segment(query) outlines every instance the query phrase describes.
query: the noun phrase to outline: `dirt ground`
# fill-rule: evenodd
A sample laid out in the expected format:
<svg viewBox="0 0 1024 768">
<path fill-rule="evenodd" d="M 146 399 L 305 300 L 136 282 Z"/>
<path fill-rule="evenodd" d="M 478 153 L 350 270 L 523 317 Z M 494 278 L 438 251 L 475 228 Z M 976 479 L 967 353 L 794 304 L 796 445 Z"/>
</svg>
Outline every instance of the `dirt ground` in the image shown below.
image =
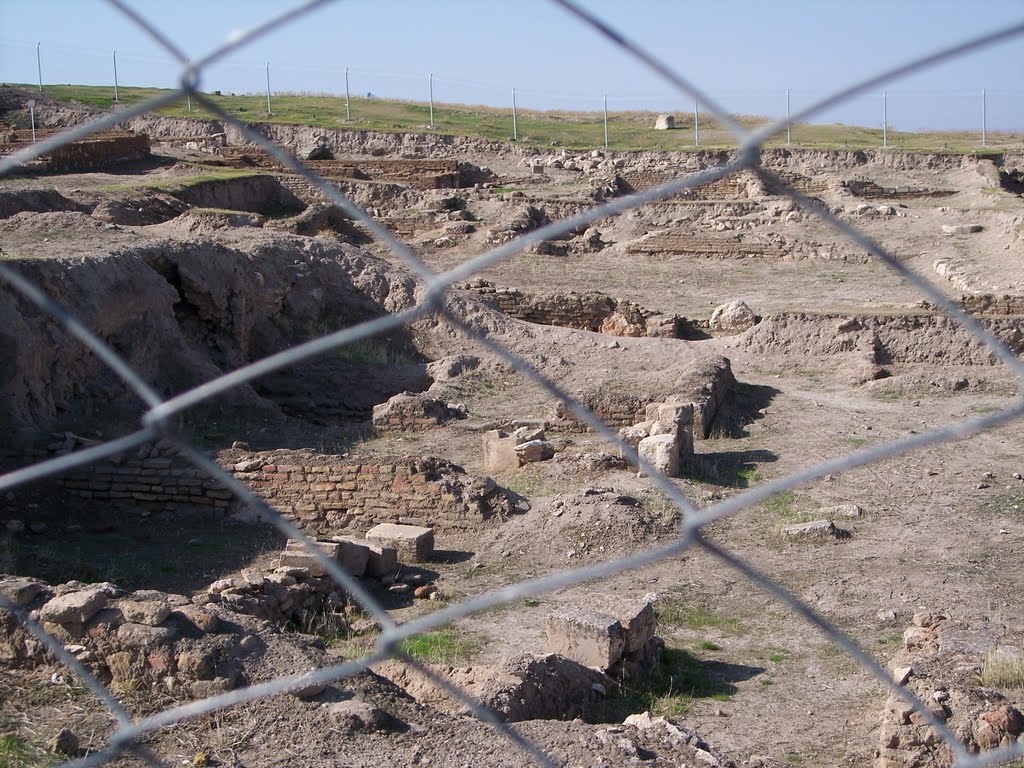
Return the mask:
<svg viewBox="0 0 1024 768">
<path fill-rule="evenodd" d="M 1006 408 L 1019 398 L 1020 381 L 935 317 L 916 289 L 841 235 L 775 194 L 661 202 L 596 224 L 605 246 L 595 251 L 570 238 L 564 256 L 531 250 L 481 272 L 493 285 L 539 295 L 595 291 L 669 315 L 679 314 L 705 331 L 702 341 L 631 339 L 495 319 L 494 334 L 579 393 L 614 385 L 642 389 L 657 379 L 656 366 L 726 357 L 737 382 L 682 476 L 671 481 L 701 509 L 817 463 Z M 1004 644 L 1024 642 L 1024 458 L 1024 425 L 1019 421 L 962 440 L 911 452 L 805 484 L 705 527 L 704 537 L 755 567 L 849 636 L 885 667 L 903 646 L 903 631 L 921 610 L 995 628 Z M 654 593 L 667 650 L 692 661 L 696 677 L 642 699 L 706 742 L 723 765 L 862 766 L 875 761 L 887 691 L 831 640 L 699 545 L 654 565 L 481 612 L 456 623 L 471 649 L 437 665 L 460 680 L 522 651 L 544 653 L 546 617 L 566 605 L 602 609 Z M 1024 207 L 1019 182 L 1024 154 L 990 159 L 877 155 L 860 162 L 793 150 L 776 167 L 816 182 L 820 203 L 873 238 L 951 298 L 993 296 L 1020 307 L 1024 296 Z M 394 603 L 398 622 L 517 582 L 630 554 L 673 539 L 679 515 L 635 468 L 595 469 L 586 455 L 615 449 L 594 433 L 552 429 L 556 458 L 495 474 L 495 481 L 528 502 L 528 510 L 482 529 L 439 532 L 435 583 L 446 600 Z M 275 698 L 160 730 L 149 745 L 172 765 L 526 765 L 529 760 L 438 693 L 403 691 L 385 678 L 363 676 L 336 683 L 336 694 L 369 700 L 406 724 L 405 729 L 348 730 L 325 719 L 331 701 Z M 226 223 L 222 214 L 183 210 L 172 184 L 200 173 L 213 156 L 169 144 L 157 145 L 153 161 L 102 172 L 0 179 L 0 247 L 4 261 L 82 261 L 160 241 L 286 250 L 308 235 L 276 235 L 266 228 Z M 182 524 L 174 539 L 201 541 L 166 570 L 121 565 L 104 553 L 139 546 L 142 560 L 161 556 L 144 523 L 115 520 L 110 529 L 68 528 L 72 513 L 52 488 L 37 491 L 32 510 L 17 508 L 29 495 L 9 496 L 4 516 L 46 521 L 46 540 L 6 535 L 1 569 L 50 582 L 124 580 L 126 589 L 152 588 L 187 595 L 203 591 L 213 579 L 272 562 L 278 536 L 240 524 Z M 407 240 L 431 270 L 448 270 L 485 251 L 528 204 L 554 217 L 592 206 L 595 174 L 532 166 L 557 154 L 536 158 L 509 153 L 471 159 L 495 172 L 486 189 L 415 191 L 417 205 L 377 203 L 381 218 L 420 221 Z M 470 417 L 436 429 L 366 438 L 352 448 L 368 455 L 443 456 L 475 475 L 487 474 L 480 445 L 484 429 L 518 419 L 552 419 L 552 399 L 494 362 L 450 384 L 448 393 L 465 403 Z M 1 728 L 34 756 L 68 717 L 93 749 L 112 724 L 80 686 L 52 683 L 58 668 L 3 666 Z M 697 764 L 696 757 L 631 730 L 632 751 L 607 724 L 537 720 L 516 725 L 562 766 Z M 876 334 L 882 352 L 836 342 L 839 326 L 909 317 L 920 321 Z M 708 329 L 712 309 L 739 298 L 761 318 L 758 326 L 736 333 Z M 635 250 L 650 233 L 729 241 L 725 252 Z M 452 220 L 427 215 L 438 199 L 464 198 L 474 231 L 448 236 Z M 840 535 L 820 541 L 788 539 L 783 526 L 833 516 Z M 416 328 L 429 348 L 482 354 L 478 347 L 427 322 Z M 97 205 L 126 202 L 162 221 L 115 223 L 94 218 Z M 1019 311 L 983 315 L 1019 353 L 1024 321 Z M 331 428 L 288 417 L 290 446 L 307 434 L 315 450 Z M 371 638 L 308 652 L 311 665 L 371 647 Z M 890 193 L 862 199 L 840 182 L 866 179 Z M 289 670 L 271 654 L 262 668 L 247 671 L 252 683 Z M 624 159 L 629 167 L 694 161 L 661 155 Z M 226 436 L 271 448 L 275 435 L 239 432 Z M 616 493 L 640 500 L 626 513 L 604 501 Z M 359 247 L 401 269 L 398 259 L 374 242 Z M 759 255 L 750 238 L 764 238 L 780 251 Z M 838 517 L 832 510 L 853 503 L 862 511 L 857 517 Z M 132 705 L 150 712 L 168 702 L 142 698 Z M 982 225 L 978 232 L 943 232 L 942 225 Z M 256 619 L 240 617 L 247 632 L 267 632 Z M 75 557 L 52 551 L 58 535 Z M 314 238 L 334 242 L 342 235 L 326 230 Z"/>
</svg>

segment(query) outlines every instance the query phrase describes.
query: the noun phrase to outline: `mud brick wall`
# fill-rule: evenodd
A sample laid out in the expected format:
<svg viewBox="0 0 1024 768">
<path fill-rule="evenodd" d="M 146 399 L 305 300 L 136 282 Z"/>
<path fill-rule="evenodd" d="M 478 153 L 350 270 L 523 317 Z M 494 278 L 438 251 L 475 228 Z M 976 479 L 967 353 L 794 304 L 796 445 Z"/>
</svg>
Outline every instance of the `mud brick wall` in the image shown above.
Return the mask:
<svg viewBox="0 0 1024 768">
<path fill-rule="evenodd" d="M 108 502 L 115 506 L 177 512 L 193 511 L 226 513 L 233 503 L 233 495 L 219 484 L 182 459 L 168 442 L 143 445 L 137 452 L 94 464 L 84 469 L 73 471 L 62 476 L 59 481 L 65 490 L 82 499 Z"/>
<path fill-rule="evenodd" d="M 858 198 L 874 200 L 879 199 L 908 199 L 942 197 L 955 194 L 956 190 L 917 189 L 906 187 L 883 187 L 868 179 L 852 179 L 840 182 L 840 189 Z"/>
<path fill-rule="evenodd" d="M 414 188 L 423 190 L 430 189 L 457 188 L 465 186 L 457 161 L 442 160 L 360 160 L 355 165 L 372 180 L 382 180 L 398 182 Z"/>
<path fill-rule="evenodd" d="M 397 458 L 368 461 L 299 451 L 249 452 L 230 450 L 218 456 L 218 463 L 301 527 L 338 530 L 367 529 L 380 522 L 422 525 L 441 529 L 464 529 L 478 526 L 498 512 L 508 512 L 507 500 L 488 478 L 474 478 L 452 463 L 436 458 Z M 123 508 L 143 509 L 174 514 L 229 514 L 239 510 L 239 503 L 230 492 L 177 455 L 170 444 L 163 442 L 142 447 L 138 452 L 63 475 L 59 481 L 65 490 L 79 498 Z"/>
<path fill-rule="evenodd" d="M 696 189 L 681 193 L 678 199 L 723 200 L 744 199 L 748 196 L 746 192 L 747 183 L 745 179 L 733 176 L 704 185 Z M 679 171 L 646 169 L 629 169 L 621 171 L 621 178 L 634 190 L 639 191 L 663 184 L 676 178 L 680 175 Z"/>
<path fill-rule="evenodd" d="M 234 451 L 226 452 L 217 459 L 220 464 L 299 526 L 322 529 L 367 529 L 380 522 L 420 525 L 442 529 L 463 529 L 476 527 L 494 514 L 504 498 L 496 496 L 494 483 L 469 477 L 459 467 L 439 458 L 395 458 L 369 462 L 335 456 L 285 450 L 270 452 L 253 453 Z"/>
<path fill-rule="evenodd" d="M 600 292 L 541 295 L 528 294 L 516 289 L 498 288 L 486 280 L 478 279 L 463 285 L 463 289 L 485 298 L 503 313 L 511 317 L 533 323 L 600 332 L 605 321 L 617 311 L 629 322 L 645 328 L 649 319 L 663 317 L 654 312 L 631 302 L 621 302 Z M 663 323 L 653 323 L 658 329 L 650 335 L 674 336 L 676 326 L 671 324 L 672 317 L 665 317 Z"/>
<path fill-rule="evenodd" d="M 526 294 L 516 289 L 495 288 L 492 284 L 470 284 L 467 289 L 479 295 L 489 297 L 503 313 L 514 318 L 539 324 L 566 327 L 598 332 L 603 321 L 616 310 L 617 302 L 612 298 L 600 293 L 581 294 L 573 292 L 561 295 L 540 296 Z"/>
<path fill-rule="evenodd" d="M 50 169 L 63 171 L 76 170 L 86 170 L 105 167 L 120 162 L 145 158 L 150 154 L 150 146 L 149 137 L 145 134 L 124 134 L 94 137 L 86 140 L 60 146 L 46 156 Z"/>
<path fill-rule="evenodd" d="M 303 162 L 323 178 L 340 178 L 357 180 L 392 181 L 420 190 L 464 187 L 469 184 L 456 161 L 452 160 L 379 160 L 361 159 L 357 160 L 308 160 Z M 256 167 L 269 170 L 286 171 L 284 167 L 257 147 L 245 145 L 218 148 L 217 154 L 229 164 L 237 166 Z"/>
<path fill-rule="evenodd" d="M 964 294 L 959 303 L 968 313 L 975 314 L 1017 316 L 1024 315 L 1024 296 L 1014 296 L 1010 295 L 996 296 L 991 294 L 979 295 Z"/>
<path fill-rule="evenodd" d="M 748 238 L 742 239 L 737 236 L 731 238 L 695 237 L 684 235 L 658 233 L 646 236 L 627 245 L 627 252 L 633 254 L 658 254 L 662 253 L 683 254 L 715 258 L 738 258 L 752 256 L 775 258 L 783 258 L 789 254 L 791 249 L 775 244 Z"/>
</svg>

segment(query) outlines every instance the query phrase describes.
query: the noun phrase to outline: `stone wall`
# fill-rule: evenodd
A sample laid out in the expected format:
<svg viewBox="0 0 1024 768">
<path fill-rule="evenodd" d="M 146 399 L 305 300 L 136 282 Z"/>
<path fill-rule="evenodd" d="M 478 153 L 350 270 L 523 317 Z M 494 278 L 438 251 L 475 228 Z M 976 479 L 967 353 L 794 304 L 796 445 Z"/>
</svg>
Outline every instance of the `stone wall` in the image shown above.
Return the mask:
<svg viewBox="0 0 1024 768">
<path fill-rule="evenodd" d="M 669 401 L 692 404 L 693 410 L 692 430 L 694 439 L 704 439 L 709 436 L 714 419 L 736 381 L 730 369 L 726 368 L 715 375 L 708 371 L 695 371 L 689 380 L 679 382 L 676 390 L 659 392 L 619 391 L 608 388 L 596 393 L 577 395 L 579 401 L 613 429 L 632 426 L 645 420 L 647 407 L 654 403 Z M 555 407 L 554 417 L 561 429 L 585 431 L 588 427 L 573 414 L 562 402 Z"/>
<path fill-rule="evenodd" d="M 148 135 L 141 133 L 112 133 L 96 134 L 86 139 L 62 145 L 40 157 L 43 165 L 35 167 L 50 171 L 68 172 L 85 171 L 103 168 L 117 163 L 145 158 L 150 154 L 150 143 Z M 16 131 L 16 141 L 3 143 L 3 153 L 14 152 L 31 143 L 31 132 Z M 45 136 L 43 131 L 37 131 L 37 140 L 42 140 Z M 56 133 L 47 130 L 46 135 Z"/>
<path fill-rule="evenodd" d="M 525 293 L 517 289 L 495 287 L 494 284 L 482 279 L 477 279 L 459 287 L 485 298 L 490 304 L 510 317 L 533 323 L 571 328 L 622 336 L 658 336 L 681 339 L 686 323 L 685 319 L 674 316 L 664 316 L 632 302 L 618 300 L 599 292 L 540 295 Z"/>
<path fill-rule="evenodd" d="M 288 450 L 254 452 L 232 449 L 217 456 L 218 463 L 299 526 L 329 531 L 364 530 L 382 522 L 421 525 L 443 530 L 472 528 L 511 510 L 506 498 L 489 478 L 474 478 L 454 464 L 440 458 L 360 458 Z M 83 499 L 125 507 L 176 514 L 224 514 L 242 511 L 230 492 L 179 457 L 169 443 L 162 441 L 131 454 L 62 475 L 60 482 L 64 489 Z"/>
</svg>

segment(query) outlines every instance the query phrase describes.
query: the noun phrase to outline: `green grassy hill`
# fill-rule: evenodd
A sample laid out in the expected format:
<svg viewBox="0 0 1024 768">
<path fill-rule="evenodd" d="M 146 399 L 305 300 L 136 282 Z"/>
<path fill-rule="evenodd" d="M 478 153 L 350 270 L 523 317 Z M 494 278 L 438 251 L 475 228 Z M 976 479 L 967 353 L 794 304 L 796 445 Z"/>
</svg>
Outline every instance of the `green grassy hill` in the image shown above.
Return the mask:
<svg viewBox="0 0 1024 768">
<path fill-rule="evenodd" d="M 426 103 L 372 98 L 353 98 L 350 103 L 352 120 L 347 122 L 344 97 L 288 93 L 272 94 L 273 115 L 266 115 L 266 95 L 220 95 L 215 93 L 208 96 L 225 110 L 248 122 L 267 122 L 314 125 L 327 128 L 465 135 L 504 141 L 513 139 L 512 111 L 480 106 L 434 104 L 434 126 L 429 128 L 429 108 Z M 604 144 L 603 114 L 595 113 L 519 110 L 517 116 L 519 143 L 541 147 L 558 146 L 581 149 L 600 147 Z M 675 113 L 677 129 L 668 131 L 653 130 L 656 114 L 644 112 L 615 112 L 608 115 L 609 148 L 615 150 L 695 150 L 692 113 Z M 889 147 L 924 151 L 972 153 L 1024 147 L 1024 133 L 989 133 L 987 147 L 981 147 L 979 135 L 966 132 L 939 132 L 915 133 L 888 131 Z M 792 127 L 792 144 L 798 147 L 828 149 L 864 149 L 882 147 L 882 129 L 838 124 L 828 125 L 797 124 Z M 43 91 L 51 97 L 107 108 L 114 104 L 112 88 L 105 86 L 49 85 Z M 736 145 L 734 138 L 708 118 L 701 117 L 699 126 L 701 149 L 729 148 Z M 189 112 L 184 98 L 157 111 L 162 115 L 178 117 L 214 117 L 196 102 Z M 120 102 L 128 106 L 170 91 L 165 89 L 120 87 Z M 768 118 L 740 116 L 736 118 L 748 128 L 768 124 Z M 767 146 L 785 146 L 785 132 L 768 142 Z"/>
</svg>

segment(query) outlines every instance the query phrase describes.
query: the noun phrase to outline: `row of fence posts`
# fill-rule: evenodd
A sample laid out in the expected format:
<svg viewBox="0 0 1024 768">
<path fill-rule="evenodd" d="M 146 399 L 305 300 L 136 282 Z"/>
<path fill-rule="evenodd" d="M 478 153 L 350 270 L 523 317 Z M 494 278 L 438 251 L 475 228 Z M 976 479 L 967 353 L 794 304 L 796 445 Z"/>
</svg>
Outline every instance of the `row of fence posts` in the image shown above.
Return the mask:
<svg viewBox="0 0 1024 768">
<path fill-rule="evenodd" d="M 987 107 L 986 90 L 981 88 L 981 146 L 987 146 Z M 882 91 L 882 147 L 888 147 L 887 92 Z M 791 106 L 790 89 L 785 89 L 786 109 L 786 145 L 792 144 Z M 429 128 L 435 129 L 433 87 L 433 73 L 428 74 Z M 345 113 L 347 122 L 352 122 L 349 76 L 349 68 L 345 66 Z M 518 141 L 518 123 L 516 89 L 512 88 L 512 126 L 513 140 Z M 603 97 L 603 114 L 604 148 L 609 146 L 608 98 L 605 93 Z M 267 115 L 272 116 L 272 99 L 270 73 L 270 61 L 266 65 L 266 91 Z M 699 103 L 695 101 L 693 110 L 694 120 L 694 146 L 700 146 Z M 41 42 L 37 42 L 36 49 L 38 88 L 40 95 L 43 91 L 41 68 Z M 115 49 L 113 56 L 114 101 L 119 102 L 117 60 L 117 53 Z M 191 94 L 186 91 L 186 103 L 187 111 L 192 112 Z"/>
</svg>

